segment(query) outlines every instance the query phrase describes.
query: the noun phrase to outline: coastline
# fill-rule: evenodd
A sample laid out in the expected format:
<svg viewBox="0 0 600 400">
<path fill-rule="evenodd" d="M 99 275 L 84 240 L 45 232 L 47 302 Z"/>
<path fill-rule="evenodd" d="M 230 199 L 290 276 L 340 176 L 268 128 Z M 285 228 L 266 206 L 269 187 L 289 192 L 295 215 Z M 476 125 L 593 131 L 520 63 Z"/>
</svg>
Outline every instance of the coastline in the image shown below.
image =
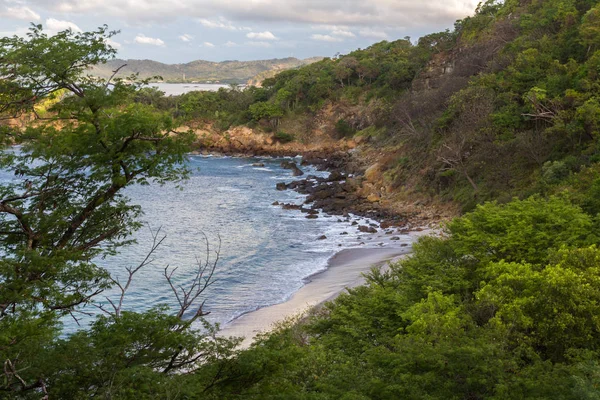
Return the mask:
<svg viewBox="0 0 600 400">
<path fill-rule="evenodd" d="M 362 274 L 369 271 L 373 266 L 380 267 L 385 265 L 409 254 L 412 250 L 411 246 L 403 247 L 361 248 L 350 248 L 341 250 L 331 257 L 325 270 L 307 278 L 307 282 L 286 301 L 244 314 L 221 327 L 218 336 L 227 337 L 245 337 L 238 348 L 243 349 L 248 348 L 253 342 L 256 335 L 273 330 L 277 324 L 290 318 L 298 316 L 315 307 L 334 299 L 348 288 L 352 288 L 364 284 L 365 280 Z M 428 233 L 427 231 L 410 233 L 414 239 Z"/>
</svg>

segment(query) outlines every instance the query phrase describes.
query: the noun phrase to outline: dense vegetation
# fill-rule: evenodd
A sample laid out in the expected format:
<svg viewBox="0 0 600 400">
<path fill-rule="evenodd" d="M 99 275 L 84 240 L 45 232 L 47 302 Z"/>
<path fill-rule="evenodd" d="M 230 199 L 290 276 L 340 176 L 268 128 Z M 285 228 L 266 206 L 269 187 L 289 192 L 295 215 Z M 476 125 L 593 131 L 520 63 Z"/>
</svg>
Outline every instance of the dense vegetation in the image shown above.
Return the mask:
<svg viewBox="0 0 600 400">
<path fill-rule="evenodd" d="M 360 137 L 393 155 L 387 158 L 383 169 L 390 188 L 408 187 L 421 193 L 459 202 L 465 211 L 486 200 L 508 201 L 514 196 L 525 196 L 541 191 L 598 160 L 597 132 L 600 128 L 598 71 L 600 55 L 597 1 L 489 1 L 479 6 L 475 15 L 456 23 L 455 30 L 424 36 L 414 45 L 407 39 L 378 43 L 366 49 L 285 72 L 264 81 L 261 88 L 235 92 L 223 90 L 218 93 L 189 93 L 178 100 L 177 113 L 182 117 L 211 119 L 221 129 L 240 124 L 258 125 L 267 131 L 279 131 L 286 120 L 303 122 L 294 125 L 297 138 L 311 138 L 298 130 L 312 131 L 326 109 L 335 116 L 331 134 L 337 137 Z"/>
<path fill-rule="evenodd" d="M 64 33 L 49 39 L 35 27 L 29 42 L 12 37 L 1 41 L 2 76 L 15 78 L 1 81 L 2 111 L 11 115 L 28 109 L 45 96 L 64 90 L 72 92 L 49 108 L 60 120 L 36 123 L 24 133 L 4 130 L 6 140 L 23 140 L 22 155 L 4 151 L 1 162 L 23 179 L 2 187 L 0 238 L 6 250 L 0 265 L 0 355 L 4 363 L 0 394 L 17 398 L 39 398 L 45 391 L 53 398 L 230 398 L 331 399 L 600 399 L 600 165 L 598 139 L 600 124 L 600 3 L 590 0 L 507 1 L 482 3 L 473 17 L 457 22 L 455 31 L 425 36 L 414 46 L 407 40 L 383 42 L 335 59 L 329 59 L 267 79 L 262 88 L 189 94 L 167 100 L 155 91 L 117 81 L 112 91 L 102 81 L 80 79 L 85 66 L 112 57 L 102 38 L 106 31 L 84 34 Z M 61 338 L 59 317 L 98 302 L 98 293 L 107 286 L 121 286 L 93 264 L 91 256 L 118 250 L 136 224 L 137 211 L 118 195 L 122 187 L 156 177 L 174 181 L 186 176 L 178 166 L 190 137 L 164 134 L 175 127 L 174 118 L 215 120 L 220 127 L 248 123 L 276 133 L 283 119 L 312 117 L 326 107 L 345 108 L 346 116 L 335 121 L 335 135 L 368 137 L 370 147 L 390 153 L 386 176 L 392 186 L 412 184 L 415 191 L 458 201 L 468 212 L 446 225 L 442 236 L 420 239 L 411 257 L 394 265 L 386 272 L 372 271 L 365 286 L 350 290 L 300 324 L 289 324 L 257 341 L 248 351 L 233 352 L 234 342 L 214 339 L 211 326 L 198 333 L 190 327 L 204 312 L 185 303 L 175 315 L 163 308 L 136 315 L 114 306 L 89 329 Z M 58 53 L 65 58 L 50 62 L 36 55 Z"/>
</svg>

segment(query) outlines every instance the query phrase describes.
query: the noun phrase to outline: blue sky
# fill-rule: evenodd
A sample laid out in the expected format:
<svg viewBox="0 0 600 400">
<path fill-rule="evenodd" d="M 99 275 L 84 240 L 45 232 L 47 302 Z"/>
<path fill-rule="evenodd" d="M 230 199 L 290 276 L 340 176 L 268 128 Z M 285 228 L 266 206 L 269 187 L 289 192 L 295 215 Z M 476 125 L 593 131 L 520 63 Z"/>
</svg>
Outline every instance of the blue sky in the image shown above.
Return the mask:
<svg viewBox="0 0 600 400">
<path fill-rule="evenodd" d="M 263 0 L 0 0 L 0 36 L 24 34 L 31 22 L 42 25 L 50 33 L 70 28 L 76 30 L 91 30 L 103 24 L 122 32 L 113 38 L 112 45 L 118 49 L 120 58 L 149 59 L 167 63 L 180 63 L 200 59 L 213 61 L 234 60 L 252 60 L 291 57 L 332 56 L 338 52 L 344 54 L 382 40 L 393 40 L 407 36 L 416 39 L 424 34 L 451 28 L 455 20 L 472 14 L 478 1 L 469 0 Z"/>
</svg>

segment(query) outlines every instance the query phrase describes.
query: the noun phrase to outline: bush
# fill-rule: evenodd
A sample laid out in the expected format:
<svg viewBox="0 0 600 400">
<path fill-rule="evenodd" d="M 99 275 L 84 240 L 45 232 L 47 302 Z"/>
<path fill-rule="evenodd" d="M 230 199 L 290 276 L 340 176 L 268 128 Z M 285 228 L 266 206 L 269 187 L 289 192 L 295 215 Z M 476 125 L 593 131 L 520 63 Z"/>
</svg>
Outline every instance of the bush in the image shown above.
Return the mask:
<svg viewBox="0 0 600 400">
<path fill-rule="evenodd" d="M 291 142 L 295 140 L 295 136 L 292 134 L 287 133 L 282 131 L 278 131 L 274 136 L 274 139 L 279 142 L 283 144 Z"/>
<path fill-rule="evenodd" d="M 336 134 L 337 132 L 339 138 L 350 137 L 354 136 L 355 132 L 356 134 L 356 129 L 353 128 L 346 120 L 342 118 L 337 121 L 335 126 Z"/>
</svg>

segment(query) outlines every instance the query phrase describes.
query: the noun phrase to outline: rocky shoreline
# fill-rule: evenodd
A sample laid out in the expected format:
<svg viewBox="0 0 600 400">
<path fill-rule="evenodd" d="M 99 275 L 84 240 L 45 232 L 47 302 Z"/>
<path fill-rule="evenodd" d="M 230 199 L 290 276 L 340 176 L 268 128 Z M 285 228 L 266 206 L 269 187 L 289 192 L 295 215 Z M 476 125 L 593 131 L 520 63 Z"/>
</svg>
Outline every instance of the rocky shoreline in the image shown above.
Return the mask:
<svg viewBox="0 0 600 400">
<path fill-rule="evenodd" d="M 379 228 L 389 234 L 397 233 L 403 234 L 413 231 L 418 231 L 437 223 L 437 221 L 423 221 L 415 213 L 398 213 L 384 208 L 360 195 L 360 189 L 364 179 L 361 175 L 350 174 L 344 171 L 344 161 L 339 159 L 335 161 L 321 159 L 310 162 L 306 160 L 301 164 L 316 164 L 319 169 L 331 171 L 329 177 L 323 178 L 312 175 L 288 183 L 280 182 L 276 184 L 277 190 L 293 190 L 308 196 L 303 204 L 281 204 L 277 202 L 273 204 L 288 209 L 299 210 L 307 214 L 306 218 L 313 219 L 317 218 L 320 211 L 330 215 L 340 216 L 344 220 L 353 224 L 361 233 L 377 233 Z M 298 176 L 298 167 L 293 163 L 283 161 L 282 167 L 293 170 L 293 176 Z M 378 222 L 367 225 L 359 225 L 356 217 L 368 218 Z M 350 221 L 353 215 L 356 220 Z"/>
<path fill-rule="evenodd" d="M 299 178 L 289 183 L 283 182 L 277 183 L 277 190 L 293 190 L 308 196 L 304 204 L 278 204 L 284 208 L 301 210 L 307 214 L 307 218 L 317 219 L 319 211 L 345 219 L 349 219 L 351 215 L 368 218 L 378 222 L 377 226 L 371 226 L 362 230 L 398 228 L 398 234 L 423 228 L 438 228 L 441 221 L 451 217 L 452 212 L 436 211 L 427 201 L 390 199 L 394 194 L 383 188 L 386 184 L 377 168 L 377 158 L 364 155 L 356 144 L 344 141 L 317 141 L 310 144 L 290 143 L 283 145 L 266 141 L 265 136 L 246 128 L 236 128 L 230 132 L 232 138 L 226 141 L 213 139 L 207 140 L 205 136 L 197 142 L 197 153 L 221 155 L 236 157 L 303 157 L 299 166 L 290 161 L 283 161 L 281 166 L 290 170 L 292 176 Z M 316 166 L 318 170 L 331 172 L 329 177 L 304 176 L 302 167 L 308 165 Z"/>
</svg>

